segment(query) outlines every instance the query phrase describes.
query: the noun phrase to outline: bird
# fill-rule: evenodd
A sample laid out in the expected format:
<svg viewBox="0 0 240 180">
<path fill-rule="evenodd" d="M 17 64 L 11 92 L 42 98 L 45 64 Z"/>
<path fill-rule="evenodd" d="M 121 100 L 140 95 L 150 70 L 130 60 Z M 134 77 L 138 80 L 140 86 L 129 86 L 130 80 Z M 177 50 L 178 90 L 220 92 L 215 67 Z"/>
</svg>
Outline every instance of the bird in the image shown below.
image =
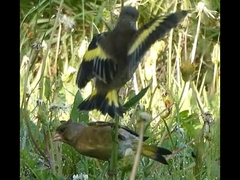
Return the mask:
<svg viewBox="0 0 240 180">
<path fill-rule="evenodd" d="M 53 142 L 59 141 L 67 144 L 73 147 L 79 153 L 83 155 L 101 160 L 110 162 L 111 155 L 112 151 L 113 142 L 112 135 L 112 129 L 115 123 L 111 122 L 99 121 L 87 123 L 76 122 L 70 119 L 57 127 L 55 133 L 52 138 Z M 133 152 L 132 155 L 136 151 L 139 140 L 139 136 L 136 132 L 125 126 L 119 126 L 118 133 L 118 159 L 121 159 L 127 156 L 128 152 Z M 173 153 L 168 149 L 164 148 L 153 145 L 149 145 L 143 142 L 141 154 L 144 156 L 166 165 L 168 164 L 167 160 L 165 159 L 164 155 L 168 155 Z M 145 141 L 148 137 L 143 136 L 143 141 Z"/>
<path fill-rule="evenodd" d="M 159 16 L 153 19 L 138 29 L 137 28 L 136 23 L 139 16 L 139 12 L 135 7 L 129 6 L 123 6 L 116 24 L 112 31 L 104 32 L 98 34 L 93 37 L 90 43 L 77 72 L 76 83 L 79 89 L 84 88 L 89 81 L 93 79 L 94 83 L 94 87 L 90 95 L 78 105 L 78 111 L 90 111 L 96 109 L 100 111 L 104 115 L 108 114 L 111 118 L 115 118 L 117 116 L 123 117 L 124 110 L 122 105 L 119 100 L 118 92 L 132 77 L 143 57 L 151 46 L 153 44 L 158 40 L 162 39 L 171 29 L 175 28 L 182 19 L 187 15 L 188 11 L 183 10 L 163 16 Z"/>
</svg>

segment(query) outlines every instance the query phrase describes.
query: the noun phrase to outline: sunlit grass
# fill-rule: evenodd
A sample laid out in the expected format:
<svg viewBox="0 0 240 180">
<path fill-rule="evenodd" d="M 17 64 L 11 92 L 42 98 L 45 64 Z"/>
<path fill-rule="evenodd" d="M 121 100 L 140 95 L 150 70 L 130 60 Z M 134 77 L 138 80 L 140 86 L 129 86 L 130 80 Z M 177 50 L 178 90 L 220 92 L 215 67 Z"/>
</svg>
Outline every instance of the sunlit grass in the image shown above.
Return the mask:
<svg viewBox="0 0 240 180">
<path fill-rule="evenodd" d="M 191 3 L 186 0 L 181 2 L 173 1 L 142 1 L 137 5 L 141 14 L 137 25 L 140 27 L 159 14 L 164 14 L 183 9 L 190 9 L 191 11 L 181 24 L 164 38 L 153 45 L 138 68 L 132 80 L 123 87 L 120 93 L 122 102 L 126 102 L 144 88 L 151 85 L 146 94 L 137 105 L 127 112 L 121 122 L 138 132 L 139 128 L 136 118 L 140 109 L 151 114 L 153 121 L 145 127 L 144 135 L 149 137 L 147 143 L 160 145 L 173 150 L 173 155 L 168 157 L 169 165 L 165 166 L 141 156 L 136 175 L 136 179 L 195 179 L 199 180 L 220 179 L 220 127 L 219 123 L 220 115 L 219 111 L 220 105 L 220 77 L 219 66 L 220 62 L 219 21 L 219 1 L 206 1 Z M 120 2 L 110 3 L 103 1 L 76 2 L 71 0 L 65 1 L 41 1 L 37 2 L 21 1 L 20 44 L 20 134 L 20 173 L 21 179 L 68 179 L 76 175 L 84 174 L 88 175 L 88 179 L 107 179 L 108 163 L 79 155 L 75 150 L 66 144 L 58 143 L 52 143 L 51 137 L 56 128 L 60 124 L 60 120 L 69 120 L 70 113 L 76 122 L 80 120 L 85 122 L 97 120 L 104 121 L 110 119 L 96 111 L 89 112 L 89 117 L 85 114 L 75 115 L 71 114 L 76 94 L 78 90 L 75 84 L 76 73 L 87 47 L 93 35 L 111 28 L 115 22 L 119 8 L 114 11 L 113 20 L 109 11 L 121 6 Z M 118 177 L 122 179 L 129 179 L 133 161 L 131 157 L 119 161 Z M 91 92 L 92 85 L 90 82 L 81 92 L 83 99 Z"/>
</svg>

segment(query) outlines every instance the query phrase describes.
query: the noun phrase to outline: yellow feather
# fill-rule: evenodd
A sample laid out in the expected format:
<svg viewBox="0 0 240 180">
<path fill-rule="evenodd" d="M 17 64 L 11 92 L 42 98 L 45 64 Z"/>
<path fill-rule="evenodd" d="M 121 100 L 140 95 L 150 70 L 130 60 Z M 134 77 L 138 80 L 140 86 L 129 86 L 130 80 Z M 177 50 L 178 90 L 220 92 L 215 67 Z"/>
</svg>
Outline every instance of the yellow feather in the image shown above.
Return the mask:
<svg viewBox="0 0 240 180">
<path fill-rule="evenodd" d="M 109 91 L 106 97 L 107 101 L 108 99 L 108 103 L 110 106 L 114 105 L 115 107 L 119 107 L 118 99 L 118 95 L 116 90 L 112 90 L 110 91 Z"/>
<path fill-rule="evenodd" d="M 97 48 L 90 50 L 88 50 L 84 56 L 84 61 L 91 61 L 96 59 L 100 59 L 103 60 L 107 59 L 107 55 L 106 54 L 100 46 L 97 47 Z"/>
<path fill-rule="evenodd" d="M 128 52 L 128 55 L 132 54 L 145 40 L 149 35 L 150 34 L 161 24 L 159 23 L 162 23 L 164 19 L 164 17 L 163 17 L 156 19 L 156 20 L 150 27 L 146 29 L 140 34 L 131 47 Z"/>
</svg>

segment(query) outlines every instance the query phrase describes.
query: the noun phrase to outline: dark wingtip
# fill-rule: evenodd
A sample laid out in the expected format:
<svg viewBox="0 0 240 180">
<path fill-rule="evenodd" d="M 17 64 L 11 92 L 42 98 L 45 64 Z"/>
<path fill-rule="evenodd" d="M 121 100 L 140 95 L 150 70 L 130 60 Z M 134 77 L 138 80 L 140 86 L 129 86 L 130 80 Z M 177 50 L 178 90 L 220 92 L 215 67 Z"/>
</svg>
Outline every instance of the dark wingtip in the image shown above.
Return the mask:
<svg viewBox="0 0 240 180">
<path fill-rule="evenodd" d="M 164 148 L 159 147 L 157 150 L 157 158 L 156 156 L 155 160 L 164 164 L 168 165 L 168 164 L 167 160 L 162 156 L 165 155 L 169 155 L 173 153 L 169 150 Z"/>
<path fill-rule="evenodd" d="M 167 21 L 166 22 L 172 23 L 172 27 L 170 28 L 175 28 L 180 21 L 182 21 L 183 17 L 184 19 L 188 13 L 188 11 L 182 10 L 184 11 L 180 11 L 169 14 L 166 18 Z"/>
<path fill-rule="evenodd" d="M 81 89 L 85 87 L 86 85 L 93 77 L 92 69 L 93 65 L 93 61 L 83 61 L 80 66 L 77 74 L 76 83 L 78 87 L 79 88 Z"/>
<path fill-rule="evenodd" d="M 93 78 L 93 60 L 95 59 L 89 60 L 89 59 L 87 60 L 83 58 L 83 60 L 80 66 L 77 74 L 76 83 L 78 87 L 79 88 L 81 89 L 85 87 L 88 82 Z M 98 34 L 93 37 L 88 47 L 88 49 L 85 53 L 85 54 L 89 51 L 97 48 L 98 47 L 98 43 L 99 39 L 103 33 L 99 34 Z"/>
<path fill-rule="evenodd" d="M 149 137 L 148 136 L 144 136 L 143 139 L 143 141 L 146 141 Z"/>
<path fill-rule="evenodd" d="M 157 151 L 158 154 L 165 155 L 169 155 L 173 153 L 169 150 L 165 148 L 159 147 Z"/>
<path fill-rule="evenodd" d="M 178 17 L 180 20 L 180 21 L 187 16 L 187 14 L 191 11 L 184 10 L 179 12 L 178 13 Z"/>
<path fill-rule="evenodd" d="M 179 12 L 182 14 L 183 18 L 184 17 L 189 13 L 191 12 L 188 10 L 183 10 Z"/>
<path fill-rule="evenodd" d="M 166 159 L 162 156 L 158 156 L 155 160 L 163 164 L 168 165 L 168 163 Z"/>
</svg>

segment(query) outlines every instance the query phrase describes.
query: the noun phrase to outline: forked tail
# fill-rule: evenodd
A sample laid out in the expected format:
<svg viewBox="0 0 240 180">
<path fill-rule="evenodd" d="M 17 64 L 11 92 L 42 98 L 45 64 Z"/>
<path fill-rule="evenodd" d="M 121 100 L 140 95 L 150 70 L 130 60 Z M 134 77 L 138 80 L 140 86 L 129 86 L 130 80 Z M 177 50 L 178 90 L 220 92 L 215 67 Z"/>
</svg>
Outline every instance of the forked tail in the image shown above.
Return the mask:
<svg viewBox="0 0 240 180">
<path fill-rule="evenodd" d="M 164 164 L 168 164 L 168 163 L 164 157 L 162 156 L 164 155 L 168 155 L 173 153 L 170 150 L 163 148 L 151 145 L 149 145 L 143 144 L 142 151 L 142 155 L 143 155 L 147 157 L 162 163 Z"/>
<path fill-rule="evenodd" d="M 114 89 L 106 93 L 104 93 L 95 89 L 90 96 L 86 99 L 78 106 L 78 110 L 81 111 L 90 111 L 96 109 L 100 111 L 104 115 L 108 113 L 113 119 L 116 115 L 123 117 L 123 109 L 121 103 L 120 105 L 118 94 L 116 90 Z"/>
</svg>

